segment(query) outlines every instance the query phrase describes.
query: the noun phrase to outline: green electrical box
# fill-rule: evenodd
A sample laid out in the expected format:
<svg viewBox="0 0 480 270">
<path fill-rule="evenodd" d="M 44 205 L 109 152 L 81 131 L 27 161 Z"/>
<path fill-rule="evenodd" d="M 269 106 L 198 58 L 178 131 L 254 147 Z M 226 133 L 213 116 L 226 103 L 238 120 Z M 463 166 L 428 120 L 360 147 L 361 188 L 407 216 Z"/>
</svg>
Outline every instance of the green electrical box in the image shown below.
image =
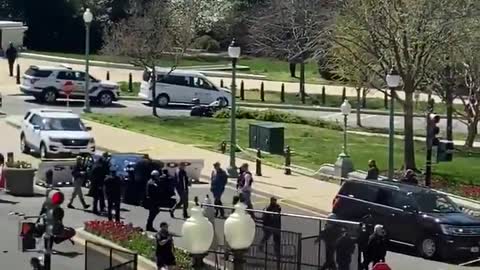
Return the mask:
<svg viewBox="0 0 480 270">
<path fill-rule="evenodd" d="M 272 154 L 278 154 L 283 155 L 284 151 L 284 126 L 280 124 L 272 123 L 254 123 L 249 125 L 249 148 L 255 149 L 259 149 L 262 151 L 268 152 Z"/>
</svg>

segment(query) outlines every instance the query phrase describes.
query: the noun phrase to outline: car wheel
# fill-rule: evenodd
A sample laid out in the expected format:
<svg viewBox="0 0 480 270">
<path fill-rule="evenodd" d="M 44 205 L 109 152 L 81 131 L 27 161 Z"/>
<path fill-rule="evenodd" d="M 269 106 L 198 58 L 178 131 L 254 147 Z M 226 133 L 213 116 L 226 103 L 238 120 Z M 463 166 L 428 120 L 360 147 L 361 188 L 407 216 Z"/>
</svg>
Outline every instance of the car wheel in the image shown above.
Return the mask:
<svg viewBox="0 0 480 270">
<path fill-rule="evenodd" d="M 435 238 L 433 237 L 424 237 L 417 245 L 418 252 L 420 256 L 427 259 L 431 259 L 437 256 L 439 247 Z"/>
<path fill-rule="evenodd" d="M 157 106 L 161 107 L 165 107 L 168 106 L 169 102 L 169 98 L 168 95 L 163 94 L 161 95 L 156 98 L 156 102 Z"/>
<path fill-rule="evenodd" d="M 110 106 L 113 102 L 113 100 L 114 98 L 112 93 L 104 91 L 99 94 L 97 99 L 98 99 L 99 104 L 105 107 Z"/>
<path fill-rule="evenodd" d="M 43 101 L 49 104 L 51 104 L 55 102 L 57 98 L 56 90 L 49 88 L 43 91 L 42 97 Z"/>
<path fill-rule="evenodd" d="M 31 150 L 27 144 L 24 134 L 22 134 L 20 138 L 20 144 L 21 152 L 26 154 L 30 153 L 30 149 Z"/>
<path fill-rule="evenodd" d="M 44 143 L 41 143 L 40 148 L 40 158 L 42 159 L 46 159 L 50 157 L 50 156 L 46 147 Z"/>
<path fill-rule="evenodd" d="M 220 104 L 224 103 L 222 104 L 226 107 L 230 106 L 229 105 L 229 103 L 227 98 L 225 97 L 220 97 L 216 100 L 220 102 Z"/>
</svg>

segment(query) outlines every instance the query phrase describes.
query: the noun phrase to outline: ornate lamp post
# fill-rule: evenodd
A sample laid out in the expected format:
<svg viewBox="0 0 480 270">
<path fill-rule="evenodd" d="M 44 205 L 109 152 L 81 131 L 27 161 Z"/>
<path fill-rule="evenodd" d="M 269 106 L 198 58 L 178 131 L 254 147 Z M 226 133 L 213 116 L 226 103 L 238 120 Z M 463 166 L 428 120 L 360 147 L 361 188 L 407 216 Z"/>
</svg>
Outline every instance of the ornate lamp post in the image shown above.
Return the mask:
<svg viewBox="0 0 480 270">
<path fill-rule="evenodd" d="M 342 180 L 348 177 L 348 173 L 353 172 L 353 163 L 350 158 L 348 154 L 347 145 L 347 127 L 348 117 L 351 112 L 351 105 L 347 99 L 345 99 L 340 108 L 341 112 L 344 117 L 344 131 L 343 135 L 344 137 L 342 151 L 339 155 L 335 164 L 335 175 L 342 178 Z"/>
<path fill-rule="evenodd" d="M 395 89 L 400 86 L 401 81 L 401 77 L 396 69 L 393 67 L 389 72 L 386 77 L 386 81 L 388 86 L 390 90 L 390 102 L 389 125 L 389 145 L 388 168 L 388 176 L 389 180 L 393 180 L 394 176 L 394 121 Z"/>
<path fill-rule="evenodd" d="M 191 217 L 187 219 L 184 223 L 182 227 L 182 235 L 186 242 L 185 247 L 192 257 L 192 265 L 194 269 L 204 269 L 205 266 L 203 261 L 204 257 L 208 254 L 208 251 L 212 243 L 214 235 L 213 225 L 210 222 L 203 214 L 202 210 L 198 207 L 191 208 Z"/>
<path fill-rule="evenodd" d="M 90 107 L 89 86 L 90 80 L 89 71 L 89 67 L 90 35 L 90 29 L 91 23 L 93 20 L 93 15 L 90 10 L 91 9 L 87 8 L 83 15 L 83 19 L 85 23 L 86 30 L 85 45 L 85 100 L 84 107 L 83 111 L 86 113 L 90 113 L 91 111 Z"/>
<path fill-rule="evenodd" d="M 238 172 L 237 170 L 235 158 L 236 152 L 236 95 L 236 67 L 237 61 L 241 53 L 241 49 L 237 42 L 233 39 L 228 49 L 228 54 L 232 61 L 232 73 L 231 96 L 231 115 L 230 138 L 230 163 L 228 169 L 228 173 L 230 177 L 234 178 L 238 176 Z"/>
</svg>

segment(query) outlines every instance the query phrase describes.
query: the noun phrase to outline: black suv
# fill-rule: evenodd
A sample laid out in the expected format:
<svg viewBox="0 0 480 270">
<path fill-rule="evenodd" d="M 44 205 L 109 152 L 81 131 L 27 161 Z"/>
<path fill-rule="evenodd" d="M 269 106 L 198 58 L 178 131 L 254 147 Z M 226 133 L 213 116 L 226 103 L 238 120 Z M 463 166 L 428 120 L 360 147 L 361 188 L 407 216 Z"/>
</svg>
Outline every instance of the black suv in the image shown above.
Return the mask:
<svg viewBox="0 0 480 270">
<path fill-rule="evenodd" d="M 467 257 L 480 255 L 480 220 L 465 213 L 447 196 L 430 189 L 423 187 L 387 181 L 350 180 L 344 183 L 333 202 L 333 213 L 340 219 L 363 222 L 367 224 L 382 224 L 386 229 L 391 241 L 416 248 L 421 256 L 428 258 L 450 259 L 454 256 L 463 256 Z"/>
</svg>

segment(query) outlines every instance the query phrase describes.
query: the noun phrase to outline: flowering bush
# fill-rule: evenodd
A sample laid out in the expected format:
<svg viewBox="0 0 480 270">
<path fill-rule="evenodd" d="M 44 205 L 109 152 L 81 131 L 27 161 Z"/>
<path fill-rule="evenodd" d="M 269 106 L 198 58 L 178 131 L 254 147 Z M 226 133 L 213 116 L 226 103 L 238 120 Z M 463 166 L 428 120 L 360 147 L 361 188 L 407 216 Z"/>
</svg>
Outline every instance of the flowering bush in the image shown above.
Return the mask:
<svg viewBox="0 0 480 270">
<path fill-rule="evenodd" d="M 84 223 L 85 232 L 86 231 L 93 234 L 113 242 L 119 245 L 135 252 L 151 260 L 155 261 L 155 240 L 148 237 L 141 227 L 134 227 L 132 223 L 126 224 L 122 222 L 119 223 L 111 221 L 101 220 L 93 220 Z M 179 269 L 190 269 L 190 260 L 188 254 L 182 250 L 179 249 L 175 249 L 175 255 Z"/>
</svg>

